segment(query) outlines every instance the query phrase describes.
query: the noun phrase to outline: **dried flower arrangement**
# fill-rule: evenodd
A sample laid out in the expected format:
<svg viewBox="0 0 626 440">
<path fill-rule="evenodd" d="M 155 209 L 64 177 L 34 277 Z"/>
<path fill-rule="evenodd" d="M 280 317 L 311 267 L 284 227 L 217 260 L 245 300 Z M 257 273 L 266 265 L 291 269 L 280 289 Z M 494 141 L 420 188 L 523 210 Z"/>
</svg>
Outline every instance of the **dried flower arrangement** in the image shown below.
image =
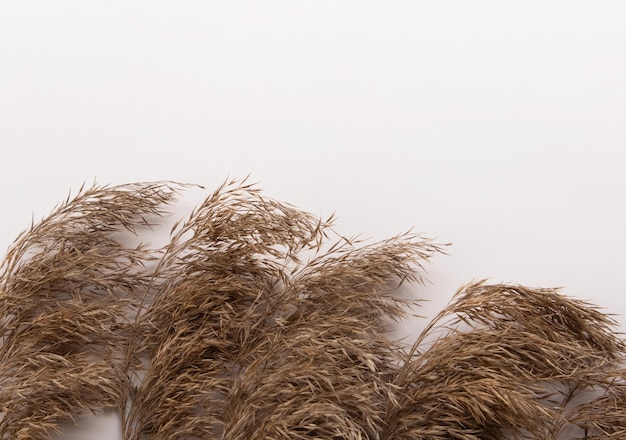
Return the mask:
<svg viewBox="0 0 626 440">
<path fill-rule="evenodd" d="M 161 250 L 128 245 L 118 238 L 124 229 L 140 236 L 141 227 L 150 227 L 174 201 L 185 185 L 163 182 L 84 188 L 56 208 L 52 214 L 19 236 L 2 263 L 0 277 L 0 439 L 44 439 L 83 412 L 119 411 L 123 439 L 348 439 L 454 439 L 465 440 L 519 438 L 626 438 L 626 375 L 622 365 L 625 350 L 613 320 L 589 304 L 566 297 L 553 289 L 534 289 L 516 285 L 491 285 L 481 282 L 465 285 L 410 347 L 389 337 L 388 322 L 402 319 L 414 303 L 395 294 L 402 283 L 422 281 L 423 263 L 444 248 L 417 234 L 407 233 L 373 244 L 341 237 L 333 230 L 332 217 L 324 221 L 287 204 L 268 199 L 244 180 L 225 182 L 171 232 L 171 241 Z"/>
</svg>

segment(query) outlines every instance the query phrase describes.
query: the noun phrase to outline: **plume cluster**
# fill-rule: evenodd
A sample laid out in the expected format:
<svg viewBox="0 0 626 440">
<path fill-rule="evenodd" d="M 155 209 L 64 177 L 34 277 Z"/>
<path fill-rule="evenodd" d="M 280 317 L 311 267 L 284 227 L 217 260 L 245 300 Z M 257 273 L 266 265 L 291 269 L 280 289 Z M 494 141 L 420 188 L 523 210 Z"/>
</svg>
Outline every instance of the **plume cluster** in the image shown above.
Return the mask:
<svg viewBox="0 0 626 440">
<path fill-rule="evenodd" d="M 264 196 L 256 186 L 235 179 L 220 186 L 185 219 L 173 225 L 169 243 L 162 249 L 128 245 L 121 237 L 123 230 L 137 235 L 157 222 L 185 185 L 166 182 L 83 188 L 55 209 L 52 214 L 18 237 L 2 263 L 0 277 L 0 439 L 44 439 L 83 412 L 119 411 L 123 440 L 172 439 L 331 439 L 335 440 L 561 438 L 626 438 L 626 374 L 623 368 L 624 344 L 616 332 L 616 323 L 591 305 L 562 295 L 558 290 L 476 282 L 462 287 L 443 311 L 435 317 L 411 347 L 390 338 L 389 322 L 401 320 L 416 302 L 399 298 L 396 291 L 401 284 L 422 282 L 424 262 L 445 248 L 411 231 L 374 244 L 336 234 L 332 215 L 327 221 Z"/>
<path fill-rule="evenodd" d="M 401 389 L 399 403 L 388 415 L 388 438 L 469 439 L 496 439 L 507 438 L 556 439 L 578 426 L 585 438 L 626 438 L 626 413 L 623 374 L 620 370 L 625 347 L 613 330 L 614 322 L 585 302 L 567 298 L 553 289 L 535 289 L 511 285 L 488 285 L 480 282 L 467 285 L 458 291 L 450 304 L 431 322 L 410 351 L 396 379 L 396 385 Z M 577 405 L 577 398 L 586 394 L 588 398 L 585 403 Z M 431 344 L 424 343 L 429 338 L 435 339 Z"/>
<path fill-rule="evenodd" d="M 174 192 L 171 186 L 155 183 L 108 188 L 94 187 L 80 190 L 77 195 L 58 206 L 51 215 L 21 234 L 10 249 L 3 262 L 0 283 L 0 404 L 0 439 L 30 439 L 45 438 L 63 421 L 70 420 L 81 411 L 118 407 L 125 391 L 124 351 L 130 328 L 129 314 L 151 278 L 142 267 L 153 255 L 144 247 L 126 247 L 116 239 L 116 233 L 124 229 L 136 233 L 139 226 L 149 226 L 152 218 L 159 215 L 163 206 L 171 202 Z"/>
</svg>

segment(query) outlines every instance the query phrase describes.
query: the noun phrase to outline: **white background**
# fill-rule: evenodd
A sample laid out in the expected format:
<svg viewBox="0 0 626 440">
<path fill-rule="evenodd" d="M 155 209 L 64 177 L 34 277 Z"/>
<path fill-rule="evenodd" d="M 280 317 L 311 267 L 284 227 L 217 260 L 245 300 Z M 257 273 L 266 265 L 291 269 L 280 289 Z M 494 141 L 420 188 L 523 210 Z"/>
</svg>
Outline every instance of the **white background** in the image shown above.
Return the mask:
<svg viewBox="0 0 626 440">
<path fill-rule="evenodd" d="M 201 183 L 211 190 L 228 177 L 252 175 L 268 195 L 324 217 L 337 210 L 339 231 L 381 239 L 413 227 L 444 242 L 453 242 L 449 256 L 436 257 L 428 267 L 432 284 L 420 289 L 418 294 L 429 301 L 421 312 L 429 316 L 446 303 L 459 286 L 476 278 L 546 287 L 563 286 L 566 294 L 593 301 L 626 325 L 623 288 L 626 284 L 626 215 L 624 157 L 626 129 L 626 3 L 622 1 L 484 1 L 154 1 L 30 1 L 0 0 L 0 143 L 2 158 L 0 176 L 0 249 L 5 250 L 18 233 L 84 182 L 117 183 L 165 179 Z M 90 439 L 118 439 L 116 420 L 104 418 L 91 428 Z M 423 322 L 409 322 L 405 333 L 416 334 Z M 67 431 L 64 438 L 84 438 L 86 431 Z"/>
</svg>

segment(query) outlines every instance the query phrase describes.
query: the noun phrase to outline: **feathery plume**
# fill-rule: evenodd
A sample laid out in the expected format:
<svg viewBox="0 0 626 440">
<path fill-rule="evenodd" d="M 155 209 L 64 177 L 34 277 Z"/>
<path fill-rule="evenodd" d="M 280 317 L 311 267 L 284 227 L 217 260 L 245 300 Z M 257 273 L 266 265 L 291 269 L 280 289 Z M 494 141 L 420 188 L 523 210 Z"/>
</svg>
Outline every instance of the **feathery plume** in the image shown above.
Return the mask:
<svg viewBox="0 0 626 440">
<path fill-rule="evenodd" d="M 122 363 L 128 331 L 127 314 L 148 280 L 142 265 L 152 256 L 144 246 L 128 248 L 119 239 L 120 232 L 125 230 L 135 233 L 138 227 L 150 226 L 152 217 L 161 215 L 163 206 L 173 201 L 175 190 L 171 184 L 148 183 L 108 187 L 81 188 L 74 198 L 70 196 L 47 217 L 20 235 L 10 249 L 1 266 L 0 285 L 0 439 L 23 439 L 44 438 L 58 429 L 58 423 L 72 421 L 78 413 L 118 407 L 125 392 Z"/>
<path fill-rule="evenodd" d="M 139 383 L 126 430 L 130 439 L 178 439 L 201 438 L 245 439 L 266 438 L 376 438 L 387 397 L 396 348 L 383 331 L 387 319 L 400 317 L 402 310 L 392 292 L 401 280 L 416 278 L 414 267 L 441 249 L 415 235 L 405 234 L 382 243 L 361 247 L 343 238 L 324 252 L 322 248 L 332 232 L 332 218 L 324 222 L 291 206 L 262 197 L 255 186 L 231 180 L 209 196 L 182 226 L 178 226 L 159 268 L 163 282 L 157 290 L 150 307 L 139 323 L 145 338 L 147 368 Z"/>
<path fill-rule="evenodd" d="M 450 305 L 440 312 L 418 339 L 398 372 L 395 383 L 399 389 L 397 406 L 391 407 L 387 415 L 386 439 L 416 438 L 473 440 L 512 438 L 555 439 L 577 420 L 567 414 L 576 397 L 589 390 L 608 389 L 623 358 L 624 346 L 614 331 L 615 322 L 585 302 L 568 298 L 553 289 L 533 289 L 516 285 L 489 285 L 479 282 L 466 285 L 458 291 Z M 579 427 L 584 422 L 591 426 L 590 411 L 578 413 Z M 594 407 L 602 406 L 605 397 L 595 402 Z M 430 345 L 425 344 L 429 338 L 436 338 Z M 624 406 L 617 412 L 625 413 Z M 588 430 L 587 437 L 594 434 Z"/>
</svg>

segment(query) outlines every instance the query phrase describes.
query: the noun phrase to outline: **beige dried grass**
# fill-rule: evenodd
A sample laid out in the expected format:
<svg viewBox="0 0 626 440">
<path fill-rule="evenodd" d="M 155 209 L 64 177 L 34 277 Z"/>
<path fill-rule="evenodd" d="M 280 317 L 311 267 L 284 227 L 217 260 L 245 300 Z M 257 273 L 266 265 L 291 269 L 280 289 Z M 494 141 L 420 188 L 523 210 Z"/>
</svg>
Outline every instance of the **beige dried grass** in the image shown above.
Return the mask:
<svg viewBox="0 0 626 440">
<path fill-rule="evenodd" d="M 586 438 L 622 438 L 626 411 L 624 401 L 610 396 L 624 396 L 623 374 L 620 370 L 624 355 L 624 345 L 615 331 L 616 323 L 609 317 L 583 301 L 567 298 L 554 289 L 533 289 L 516 285 L 490 285 L 480 282 L 467 285 L 458 291 L 451 304 L 436 317 L 418 339 L 398 372 L 395 383 L 400 389 L 397 406 L 391 407 L 387 415 L 386 439 L 498 439 L 507 438 L 556 439 L 574 424 Z M 597 400 L 572 408 L 576 396 L 591 390 L 603 395 Z M 596 414 L 611 414 L 614 418 L 609 429 Z M 434 335 L 436 341 L 422 349 L 423 342 Z"/>
<path fill-rule="evenodd" d="M 376 244 L 343 237 L 334 232 L 333 217 L 323 221 L 290 205 L 264 197 L 255 185 L 232 179 L 218 188 L 185 220 L 173 225 L 170 243 L 162 250 L 126 246 L 119 238 L 121 229 L 136 233 L 153 222 L 173 200 L 181 185 L 164 182 L 83 189 L 17 239 L 4 260 L 0 283 L 0 439 L 46 438 L 62 423 L 83 412 L 116 409 L 121 413 L 123 440 L 172 439 L 432 439 L 468 440 L 513 438 L 554 439 L 570 434 L 577 425 L 580 438 L 626 438 L 626 388 L 623 369 L 624 345 L 611 318 L 589 304 L 563 296 L 558 290 L 476 282 L 459 289 L 452 302 L 430 323 L 411 348 L 389 338 L 388 322 L 401 319 L 415 302 L 399 298 L 395 292 L 402 283 L 422 281 L 423 263 L 444 248 L 410 231 Z"/>
<path fill-rule="evenodd" d="M 125 395 L 123 359 L 128 336 L 127 313 L 150 278 L 143 268 L 146 261 L 153 257 L 144 246 L 127 248 L 115 238 L 122 229 L 135 233 L 138 227 L 150 225 L 153 217 L 161 215 L 163 206 L 173 201 L 175 186 L 159 183 L 141 183 L 114 187 L 84 187 L 54 210 L 52 214 L 20 235 L 12 246 L 3 262 L 0 283 L 0 410 L 3 414 L 0 423 L 0 439 L 43 439 L 57 430 L 59 423 L 73 420 L 78 413 L 119 407 L 121 399 Z"/>
<path fill-rule="evenodd" d="M 409 233 L 381 243 L 362 247 L 343 238 L 323 252 L 324 241 L 332 234 L 331 219 L 323 221 L 290 206 L 262 197 L 256 188 L 232 180 L 217 190 L 177 229 L 159 268 L 160 277 L 168 281 L 161 284 L 146 315 L 138 322 L 146 339 L 148 368 L 138 388 L 125 430 L 131 439 L 246 438 L 375 438 L 390 391 L 389 384 L 397 349 L 385 334 L 385 319 L 399 317 L 403 310 L 388 283 L 417 278 L 413 267 L 438 251 L 438 246 Z M 311 260 L 303 261 L 299 254 L 308 253 Z"/>
</svg>

